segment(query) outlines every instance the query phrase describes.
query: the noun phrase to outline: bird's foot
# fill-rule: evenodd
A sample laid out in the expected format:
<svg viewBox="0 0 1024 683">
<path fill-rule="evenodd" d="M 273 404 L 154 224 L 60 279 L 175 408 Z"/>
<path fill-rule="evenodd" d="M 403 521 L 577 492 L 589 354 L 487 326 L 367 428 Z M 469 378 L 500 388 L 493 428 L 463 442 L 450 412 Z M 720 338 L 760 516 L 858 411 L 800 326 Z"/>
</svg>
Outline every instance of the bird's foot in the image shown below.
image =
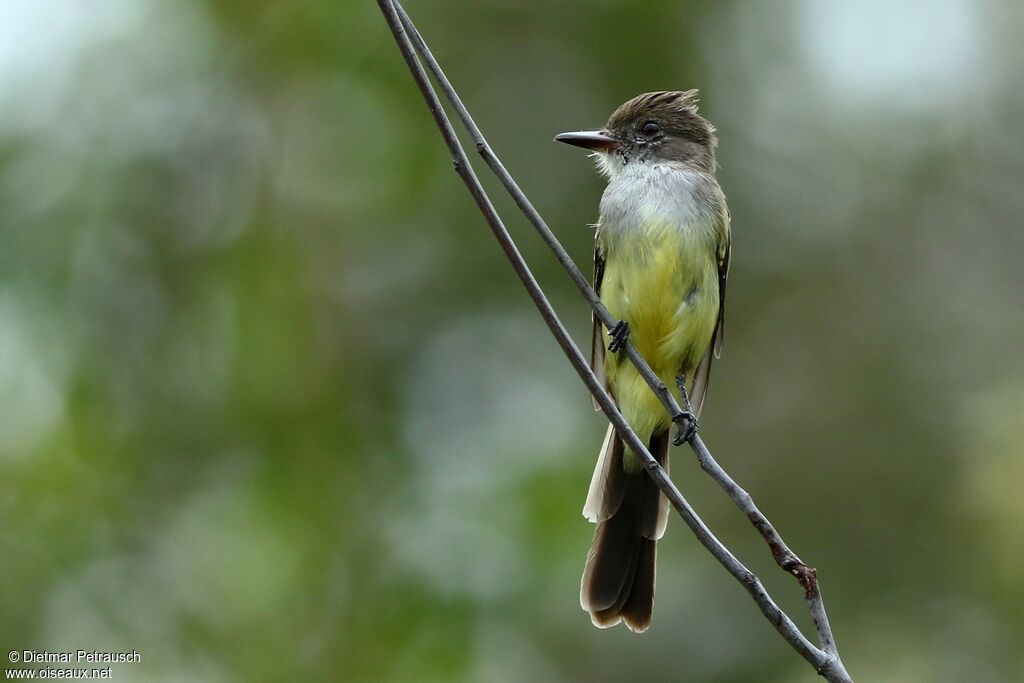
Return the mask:
<svg viewBox="0 0 1024 683">
<path fill-rule="evenodd" d="M 690 440 L 699 428 L 695 413 L 693 412 L 691 404 L 685 384 L 685 377 L 682 373 L 676 375 L 676 384 L 684 405 L 684 410 L 673 417 L 673 421 L 677 426 L 678 430 L 673 440 L 673 444 L 677 446 Z"/>
<path fill-rule="evenodd" d="M 624 348 L 629 336 L 629 324 L 624 320 L 619 320 L 609 331 L 609 335 L 611 340 L 608 346 L 608 350 L 613 353 L 620 351 Z"/>
<path fill-rule="evenodd" d="M 689 441 L 697 432 L 699 427 L 695 414 L 690 410 L 685 410 L 673 416 L 673 421 L 677 427 L 677 432 L 673 440 L 673 444 L 677 446 Z"/>
</svg>

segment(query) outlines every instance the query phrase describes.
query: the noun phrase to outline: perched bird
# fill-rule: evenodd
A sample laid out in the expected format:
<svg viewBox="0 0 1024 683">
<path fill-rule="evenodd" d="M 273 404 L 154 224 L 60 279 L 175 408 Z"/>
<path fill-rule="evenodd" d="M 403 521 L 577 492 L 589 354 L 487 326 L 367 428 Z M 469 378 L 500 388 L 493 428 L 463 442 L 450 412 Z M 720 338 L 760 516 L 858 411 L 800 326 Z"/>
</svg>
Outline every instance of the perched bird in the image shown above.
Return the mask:
<svg viewBox="0 0 1024 683">
<path fill-rule="evenodd" d="M 596 226 L 594 286 L 607 309 L 619 323 L 607 333 L 594 316 L 591 367 L 610 392 L 622 414 L 661 465 L 668 469 L 671 417 L 621 350 L 628 338 L 662 381 L 677 388 L 689 414 L 677 440 L 688 438 L 704 403 L 712 360 L 719 355 L 723 337 L 724 294 L 730 259 L 729 215 L 724 196 L 715 178 L 715 128 L 697 112 L 697 90 L 643 93 L 619 106 L 600 130 L 562 133 L 554 139 L 591 150 L 599 171 L 609 179 L 600 203 L 600 219 Z M 610 627 L 622 621 L 634 632 L 644 632 L 651 623 L 654 597 L 656 541 L 665 533 L 669 503 L 646 473 L 640 461 L 609 426 L 591 482 L 583 513 L 597 527 L 581 582 L 581 604 L 597 627 Z"/>
</svg>

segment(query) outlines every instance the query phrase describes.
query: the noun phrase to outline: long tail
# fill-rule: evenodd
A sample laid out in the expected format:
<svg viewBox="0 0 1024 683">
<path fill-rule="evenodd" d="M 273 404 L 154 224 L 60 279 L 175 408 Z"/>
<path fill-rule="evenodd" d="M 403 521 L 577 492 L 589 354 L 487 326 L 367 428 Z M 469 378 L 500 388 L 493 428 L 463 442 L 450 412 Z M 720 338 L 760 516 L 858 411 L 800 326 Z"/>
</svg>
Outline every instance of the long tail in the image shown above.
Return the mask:
<svg viewBox="0 0 1024 683">
<path fill-rule="evenodd" d="M 595 470 L 584 511 L 586 518 L 598 523 L 581 582 L 581 607 L 590 613 L 593 623 L 600 628 L 606 628 L 624 621 L 629 629 L 638 633 L 646 631 L 651 622 L 655 580 L 656 541 L 663 535 L 668 516 L 668 503 L 644 469 L 628 474 L 623 467 L 624 446 L 610 426 Z M 669 434 L 667 430 L 651 436 L 648 447 L 660 464 L 668 469 Z"/>
</svg>

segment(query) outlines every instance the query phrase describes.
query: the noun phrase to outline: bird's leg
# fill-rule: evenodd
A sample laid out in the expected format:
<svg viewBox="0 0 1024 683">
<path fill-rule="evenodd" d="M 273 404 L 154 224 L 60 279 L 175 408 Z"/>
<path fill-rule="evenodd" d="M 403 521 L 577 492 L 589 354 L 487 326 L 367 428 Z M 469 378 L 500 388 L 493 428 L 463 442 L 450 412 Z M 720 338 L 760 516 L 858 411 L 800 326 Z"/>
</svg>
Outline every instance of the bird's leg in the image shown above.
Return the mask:
<svg viewBox="0 0 1024 683">
<path fill-rule="evenodd" d="M 611 340 L 608 346 L 608 350 L 613 353 L 620 351 L 624 348 L 629 336 L 629 324 L 624 320 L 619 320 L 609 331 L 609 335 Z"/>
<path fill-rule="evenodd" d="M 684 404 L 684 410 L 673 417 L 673 421 L 677 426 L 678 430 L 673 440 L 673 444 L 677 446 L 690 440 L 697 431 L 699 426 L 695 414 L 692 410 L 691 403 L 685 385 L 685 376 L 681 373 L 676 375 L 676 384 Z"/>
</svg>

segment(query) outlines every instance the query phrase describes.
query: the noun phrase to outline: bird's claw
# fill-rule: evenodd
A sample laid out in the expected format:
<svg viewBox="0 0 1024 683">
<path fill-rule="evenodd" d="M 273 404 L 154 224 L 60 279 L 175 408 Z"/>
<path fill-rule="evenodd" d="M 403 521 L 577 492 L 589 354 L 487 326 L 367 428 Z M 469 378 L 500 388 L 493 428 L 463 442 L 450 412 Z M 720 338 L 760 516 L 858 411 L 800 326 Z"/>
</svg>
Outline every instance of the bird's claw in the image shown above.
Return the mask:
<svg viewBox="0 0 1024 683">
<path fill-rule="evenodd" d="M 673 440 L 673 444 L 677 446 L 689 441 L 698 431 L 699 425 L 695 414 L 690 410 L 684 410 L 676 415 L 672 420 L 677 426 L 677 432 Z"/>
<path fill-rule="evenodd" d="M 686 378 L 681 372 L 676 377 L 676 384 L 683 402 L 684 408 L 682 411 L 673 417 L 673 422 L 677 425 L 678 430 L 673 440 L 673 444 L 678 446 L 690 440 L 697 431 L 699 427 L 696 416 L 692 409 L 688 393 L 685 386 Z"/>
<path fill-rule="evenodd" d="M 613 353 L 620 351 L 624 348 L 629 336 L 629 324 L 624 320 L 619 320 L 609 331 L 609 335 L 611 340 L 608 346 L 608 350 Z"/>
</svg>

